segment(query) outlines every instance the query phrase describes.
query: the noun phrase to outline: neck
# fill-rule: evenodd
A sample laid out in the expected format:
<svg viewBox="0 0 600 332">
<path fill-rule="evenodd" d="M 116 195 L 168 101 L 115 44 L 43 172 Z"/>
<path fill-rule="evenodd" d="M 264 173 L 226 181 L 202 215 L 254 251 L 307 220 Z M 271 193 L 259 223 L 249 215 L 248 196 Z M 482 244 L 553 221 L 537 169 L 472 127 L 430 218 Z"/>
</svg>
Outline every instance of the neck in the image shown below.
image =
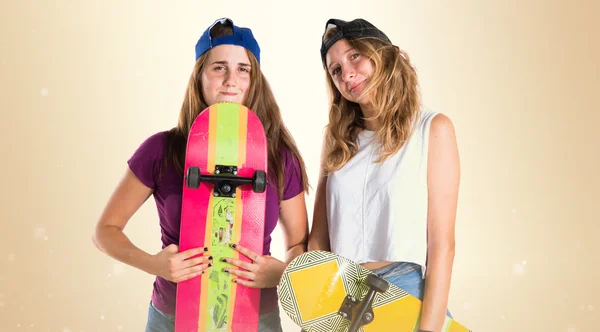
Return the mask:
<svg viewBox="0 0 600 332">
<path fill-rule="evenodd" d="M 368 119 L 372 117 L 376 114 L 376 113 L 372 107 L 368 105 L 360 105 L 362 113 L 363 113 L 365 127 L 367 130 L 374 131 L 376 130 L 379 124 L 379 123 L 378 119 Z"/>
<path fill-rule="evenodd" d="M 365 127 L 365 129 L 371 131 L 376 131 L 378 127 L 378 123 L 377 120 L 366 120 L 364 121 Z"/>
</svg>

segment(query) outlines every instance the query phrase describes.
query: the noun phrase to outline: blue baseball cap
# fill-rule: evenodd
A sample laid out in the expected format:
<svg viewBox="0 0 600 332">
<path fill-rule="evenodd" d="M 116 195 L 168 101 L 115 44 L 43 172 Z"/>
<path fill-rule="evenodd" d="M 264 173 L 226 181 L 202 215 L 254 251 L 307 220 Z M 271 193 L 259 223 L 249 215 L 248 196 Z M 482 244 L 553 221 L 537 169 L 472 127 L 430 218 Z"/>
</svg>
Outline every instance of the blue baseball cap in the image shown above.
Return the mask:
<svg viewBox="0 0 600 332">
<path fill-rule="evenodd" d="M 196 60 L 203 54 L 210 49 L 217 46 L 227 44 L 241 46 L 253 53 L 259 63 L 260 63 L 260 48 L 252 32 L 249 28 L 241 27 L 234 25 L 232 20 L 228 18 L 221 18 L 217 20 L 206 29 L 196 44 L 195 48 Z M 233 29 L 233 35 L 222 36 L 213 38 L 209 35 L 211 30 L 216 24 L 230 25 Z"/>
</svg>

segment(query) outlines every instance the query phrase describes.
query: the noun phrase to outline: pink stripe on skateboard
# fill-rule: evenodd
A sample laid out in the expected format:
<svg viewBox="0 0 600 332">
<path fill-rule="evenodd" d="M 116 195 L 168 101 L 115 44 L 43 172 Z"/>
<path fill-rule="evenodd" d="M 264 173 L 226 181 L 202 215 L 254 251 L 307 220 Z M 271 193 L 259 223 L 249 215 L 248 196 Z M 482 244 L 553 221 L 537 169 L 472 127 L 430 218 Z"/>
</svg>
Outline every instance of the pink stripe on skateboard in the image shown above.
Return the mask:
<svg viewBox="0 0 600 332">
<path fill-rule="evenodd" d="M 175 331 L 198 331 L 198 325 L 202 275 L 180 282 L 177 286 L 176 327 Z M 199 189 L 188 189 L 184 179 L 181 223 L 181 229 L 195 229 L 204 230 L 210 196 L 205 194 L 212 189 L 208 187 L 213 185 L 201 182 Z M 184 168 L 184 172 L 191 165 L 200 166 L 201 173 L 205 173 L 207 168 L 207 163 L 209 132 L 209 117 L 207 113 L 207 116 L 203 116 L 195 122 L 191 131 L 198 133 L 189 137 L 188 141 L 188 145 L 194 144 L 198 149 L 192 153 L 188 153 Z M 180 252 L 194 248 L 203 247 L 205 242 L 205 231 L 200 231 L 194 236 L 181 236 L 179 248 Z M 180 303 L 186 303 L 182 307 Z"/>
<path fill-rule="evenodd" d="M 241 245 L 261 255 L 263 254 L 264 236 L 265 210 L 266 191 L 262 193 L 255 193 L 250 185 L 245 185 L 242 192 L 243 201 L 242 230 Z M 246 154 L 246 162 L 240 170 L 239 175 L 245 177 L 252 177 L 254 170 L 267 170 L 267 142 L 262 124 L 256 115 L 249 109 L 248 116 Z M 233 314 L 232 331 L 256 331 L 258 327 L 258 322 L 260 307 L 260 297 L 261 289 L 253 288 L 237 285 L 235 305 Z M 248 258 L 240 254 L 239 260 L 250 262 Z"/>
</svg>

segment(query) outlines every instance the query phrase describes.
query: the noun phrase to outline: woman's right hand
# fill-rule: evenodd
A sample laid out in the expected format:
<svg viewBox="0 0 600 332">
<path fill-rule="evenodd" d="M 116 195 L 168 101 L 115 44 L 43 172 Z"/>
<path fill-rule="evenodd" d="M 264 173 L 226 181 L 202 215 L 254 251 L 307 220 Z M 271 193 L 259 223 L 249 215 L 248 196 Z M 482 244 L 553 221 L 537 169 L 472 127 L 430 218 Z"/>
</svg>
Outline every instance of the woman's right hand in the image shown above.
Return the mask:
<svg viewBox="0 0 600 332">
<path fill-rule="evenodd" d="M 202 247 L 187 250 L 183 252 L 179 252 L 179 248 L 176 244 L 171 244 L 156 254 L 154 254 L 156 275 L 172 282 L 178 283 L 205 273 L 206 269 L 212 266 L 212 256 L 205 256 L 207 249 Z"/>
</svg>

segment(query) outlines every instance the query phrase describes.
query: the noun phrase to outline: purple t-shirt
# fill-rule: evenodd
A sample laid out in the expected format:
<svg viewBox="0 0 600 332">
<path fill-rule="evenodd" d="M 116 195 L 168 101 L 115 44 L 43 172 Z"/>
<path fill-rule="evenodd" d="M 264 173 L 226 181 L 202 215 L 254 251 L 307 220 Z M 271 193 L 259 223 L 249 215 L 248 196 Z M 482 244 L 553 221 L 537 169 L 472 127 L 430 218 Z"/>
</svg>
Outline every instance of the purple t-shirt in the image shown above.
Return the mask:
<svg viewBox="0 0 600 332">
<path fill-rule="evenodd" d="M 171 244 L 179 245 L 179 237 L 183 184 L 183 176 L 178 173 L 173 165 L 165 168 L 160 179 L 158 173 L 165 150 L 166 131 L 163 131 L 150 136 L 141 144 L 128 161 L 128 165 L 137 178 L 148 187 L 154 189 L 153 195 L 157 208 L 161 231 L 162 249 Z M 278 197 L 277 184 L 272 181 L 267 185 L 266 202 L 266 215 L 264 235 L 264 245 L 263 254 L 270 255 L 271 234 L 276 226 L 279 218 L 279 210 L 280 206 Z M 176 292 L 176 284 L 157 276 L 153 287 L 152 302 L 160 310 L 169 314 L 175 314 Z M 297 160 L 286 149 L 282 149 L 282 158 L 285 162 L 285 186 L 283 196 L 283 200 L 291 199 L 303 191 Z M 277 297 L 276 288 L 270 288 L 261 290 L 261 313 L 273 311 L 277 306 Z"/>
</svg>

